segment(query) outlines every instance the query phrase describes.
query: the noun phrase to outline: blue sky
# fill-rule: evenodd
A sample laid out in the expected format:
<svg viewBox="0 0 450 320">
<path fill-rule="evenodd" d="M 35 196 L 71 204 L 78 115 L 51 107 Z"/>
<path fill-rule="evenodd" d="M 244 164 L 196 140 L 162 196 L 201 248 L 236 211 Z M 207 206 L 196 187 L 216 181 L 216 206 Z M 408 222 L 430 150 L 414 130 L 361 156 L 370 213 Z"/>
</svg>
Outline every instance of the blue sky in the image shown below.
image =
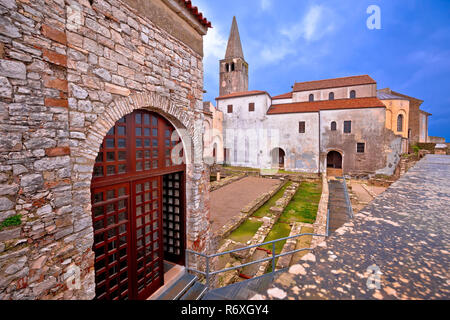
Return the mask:
<svg viewBox="0 0 450 320">
<path fill-rule="evenodd" d="M 233 16 L 237 17 L 244 53 L 250 69 L 249 90 L 265 90 L 274 95 L 290 92 L 294 82 L 307 81 L 353 75 L 368 74 L 378 82 L 378 88 L 389 87 L 396 91 L 424 100 L 422 109 L 433 114 L 430 119 L 429 136 L 443 136 L 450 143 L 450 0 L 421 1 L 407 0 L 250 0 L 194 0 L 193 2 L 213 24 L 206 37 L 204 45 L 205 55 L 204 59 L 206 100 L 213 101 L 218 95 L 219 81 L 218 76 L 219 60 L 224 58 L 228 36 Z M 381 10 L 381 30 L 369 30 L 365 24 L 369 16 L 366 12 L 369 5 L 378 5 Z"/>
</svg>

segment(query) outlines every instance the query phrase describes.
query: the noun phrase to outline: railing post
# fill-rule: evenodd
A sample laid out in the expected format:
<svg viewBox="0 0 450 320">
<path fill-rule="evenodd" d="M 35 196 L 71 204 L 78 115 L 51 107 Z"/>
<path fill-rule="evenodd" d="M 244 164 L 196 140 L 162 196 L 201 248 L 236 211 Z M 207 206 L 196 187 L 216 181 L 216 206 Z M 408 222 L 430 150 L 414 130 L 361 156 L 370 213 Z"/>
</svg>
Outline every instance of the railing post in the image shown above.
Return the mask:
<svg viewBox="0 0 450 320">
<path fill-rule="evenodd" d="M 208 292 L 210 289 L 210 278 L 209 280 L 210 275 L 209 272 L 210 274 L 209 265 L 209 256 L 207 256 L 206 259 L 206 284 Z"/>
<path fill-rule="evenodd" d="M 273 242 L 272 245 L 272 273 L 276 272 L 275 271 L 275 254 L 276 256 L 275 249 L 275 242 Z"/>
</svg>

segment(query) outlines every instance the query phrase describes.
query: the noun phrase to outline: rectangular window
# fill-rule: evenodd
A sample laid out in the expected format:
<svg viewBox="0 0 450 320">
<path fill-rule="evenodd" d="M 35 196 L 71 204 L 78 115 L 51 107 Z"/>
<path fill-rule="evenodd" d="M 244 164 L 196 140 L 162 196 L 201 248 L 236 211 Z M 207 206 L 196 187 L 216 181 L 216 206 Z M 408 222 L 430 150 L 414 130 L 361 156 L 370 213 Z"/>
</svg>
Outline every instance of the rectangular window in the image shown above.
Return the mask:
<svg viewBox="0 0 450 320">
<path fill-rule="evenodd" d="M 305 133 L 305 122 L 303 121 L 301 122 L 299 122 L 299 133 Z"/>
<path fill-rule="evenodd" d="M 249 112 L 254 112 L 255 110 L 255 104 L 253 103 L 249 103 Z"/>
<path fill-rule="evenodd" d="M 233 113 L 233 105 L 228 105 L 228 113 Z"/>
<path fill-rule="evenodd" d="M 365 143 L 357 143 L 357 153 L 365 153 Z"/>
<path fill-rule="evenodd" d="M 344 121 L 344 133 L 351 133 L 351 121 Z"/>
</svg>

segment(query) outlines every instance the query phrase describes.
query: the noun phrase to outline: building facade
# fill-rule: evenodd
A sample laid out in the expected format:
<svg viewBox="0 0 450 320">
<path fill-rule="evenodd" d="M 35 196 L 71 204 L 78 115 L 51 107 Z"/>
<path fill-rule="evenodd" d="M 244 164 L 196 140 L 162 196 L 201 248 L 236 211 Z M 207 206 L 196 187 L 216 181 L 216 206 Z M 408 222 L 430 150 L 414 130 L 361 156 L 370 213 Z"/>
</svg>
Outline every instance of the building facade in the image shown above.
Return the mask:
<svg viewBox="0 0 450 320">
<path fill-rule="evenodd" d="M 295 83 L 292 92 L 273 97 L 265 91 L 248 91 L 248 63 L 244 70 L 236 68 L 229 72 L 232 79 L 247 79 L 230 87 L 222 80 L 223 66 L 229 59 L 243 57 L 242 48 L 239 38 L 235 36 L 238 27 L 234 18 L 227 48 L 241 48 L 235 56 L 230 55 L 228 49 L 225 60 L 220 61 L 221 71 L 220 96 L 216 99 L 218 108 L 223 114 L 224 157 L 225 163 L 232 165 L 265 169 L 278 168 L 296 172 L 318 173 L 325 172 L 329 169 L 336 169 L 346 174 L 372 174 L 377 173 L 392 174 L 400 158 L 402 141 L 401 135 L 392 131 L 387 127 L 386 106 L 377 96 L 377 83 L 368 75 Z"/>
<path fill-rule="evenodd" d="M 163 0 L 83 0 L 15 1 L 0 1 L 1 26 L 0 38 L 0 299 L 145 299 L 161 286 L 164 280 L 163 261 L 184 264 L 184 249 L 188 248 L 202 252 L 208 252 L 209 219 L 208 168 L 203 161 L 202 132 L 204 117 L 202 100 L 203 86 L 203 38 L 210 24 L 189 1 Z"/>
</svg>

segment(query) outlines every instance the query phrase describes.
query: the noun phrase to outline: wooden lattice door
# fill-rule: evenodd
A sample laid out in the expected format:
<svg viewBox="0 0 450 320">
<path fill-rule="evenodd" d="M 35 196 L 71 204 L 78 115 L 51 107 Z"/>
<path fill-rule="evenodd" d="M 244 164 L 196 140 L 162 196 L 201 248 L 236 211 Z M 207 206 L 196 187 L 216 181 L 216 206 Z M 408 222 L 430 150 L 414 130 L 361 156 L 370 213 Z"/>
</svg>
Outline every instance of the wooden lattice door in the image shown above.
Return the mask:
<svg viewBox="0 0 450 320">
<path fill-rule="evenodd" d="M 105 137 L 96 160 L 91 188 L 92 200 L 92 215 L 94 230 L 95 271 L 96 285 L 96 298 L 101 299 L 146 299 L 162 285 L 164 280 L 163 267 L 164 254 L 163 221 L 163 201 L 177 202 L 177 211 L 183 212 L 178 218 L 173 217 L 171 224 L 184 217 L 183 180 L 185 169 L 185 164 L 175 164 L 170 154 L 180 141 L 178 137 L 172 134 L 175 129 L 168 121 L 155 113 L 139 110 L 119 120 Z M 177 180 L 178 191 L 173 188 L 163 198 L 163 184 L 167 177 L 182 177 Z M 184 220 L 177 225 L 180 237 L 184 239 Z M 182 255 L 184 254 L 184 240 L 174 250 Z M 168 259 L 175 260 L 173 255 Z"/>
<path fill-rule="evenodd" d="M 164 256 L 166 260 L 181 265 L 185 263 L 184 259 L 185 255 L 184 253 L 185 235 L 184 229 L 185 224 L 184 213 L 184 201 L 183 182 L 184 178 L 182 172 L 163 176 L 163 214 Z"/>
</svg>

